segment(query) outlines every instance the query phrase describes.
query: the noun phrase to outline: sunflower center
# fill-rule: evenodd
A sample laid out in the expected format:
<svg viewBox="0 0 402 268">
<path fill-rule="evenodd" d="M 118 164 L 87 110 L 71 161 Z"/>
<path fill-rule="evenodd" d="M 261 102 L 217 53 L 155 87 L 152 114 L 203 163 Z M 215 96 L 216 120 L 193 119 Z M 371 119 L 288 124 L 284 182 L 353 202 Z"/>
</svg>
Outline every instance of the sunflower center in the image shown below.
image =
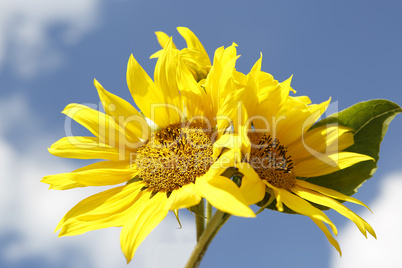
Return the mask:
<svg viewBox="0 0 402 268">
<path fill-rule="evenodd" d="M 252 147 L 250 155 L 250 163 L 261 179 L 265 180 L 277 188 L 282 188 L 287 189 L 292 188 L 295 184 L 295 176 L 292 170 L 293 166 L 292 158 L 287 153 L 287 149 L 282 145 L 280 143 L 278 139 L 273 140 L 270 135 L 259 133 L 249 133 L 249 137 L 252 144 Z"/>
<path fill-rule="evenodd" d="M 213 148 L 211 138 L 212 132 L 207 130 L 207 125 L 199 122 L 188 124 L 174 124 L 167 127 L 154 133 L 145 145 L 137 151 L 137 157 L 134 162 L 141 171 L 138 175 L 154 193 L 159 192 L 166 192 L 169 196 L 172 191 L 190 183 L 194 183 L 196 178 L 206 173 L 212 163 L 212 154 Z"/>
</svg>

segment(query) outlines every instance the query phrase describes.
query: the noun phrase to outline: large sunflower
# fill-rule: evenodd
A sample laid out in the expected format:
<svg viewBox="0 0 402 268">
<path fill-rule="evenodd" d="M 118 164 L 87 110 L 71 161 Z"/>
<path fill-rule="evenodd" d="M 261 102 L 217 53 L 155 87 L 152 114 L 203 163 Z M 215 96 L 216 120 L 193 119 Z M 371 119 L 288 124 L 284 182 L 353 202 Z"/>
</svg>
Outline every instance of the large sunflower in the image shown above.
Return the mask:
<svg viewBox="0 0 402 268">
<path fill-rule="evenodd" d="M 129 59 L 127 73 L 127 83 L 134 100 L 141 112 L 137 111 L 130 103 L 105 90 L 95 79 L 95 85 L 98 91 L 105 113 L 96 110 L 80 104 L 70 104 L 62 112 L 88 129 L 95 136 L 91 137 L 73 136 L 62 138 L 49 148 L 49 152 L 60 157 L 104 160 L 68 173 L 46 176 L 41 181 L 50 184 L 50 188 L 63 190 L 78 187 L 113 185 L 124 184 L 89 197 L 80 202 L 67 213 L 55 229 L 60 231 L 59 236 L 76 235 L 92 230 L 116 226 L 122 227 L 120 238 L 122 250 L 128 262 L 132 259 L 137 248 L 145 238 L 164 218 L 170 209 L 176 213 L 181 208 L 189 208 L 198 204 L 203 197 L 219 210 L 238 216 L 255 217 L 253 211 L 246 205 L 239 188 L 231 180 L 221 176 L 227 166 L 225 158 L 231 158 L 231 152 L 214 154 L 214 141 L 222 135 L 231 122 L 226 116 L 225 120 L 215 120 L 216 115 L 225 115 L 225 111 L 231 112 L 230 104 L 227 93 L 238 90 L 232 74 L 235 73 L 234 64 L 237 58 L 235 46 L 217 49 L 214 59 L 214 65 L 203 83 L 198 83 L 182 55 L 173 45 L 169 38 L 158 56 L 153 81 L 142 68 L 132 55 Z"/>
<path fill-rule="evenodd" d="M 317 127 L 311 127 L 326 110 L 330 100 L 319 104 L 312 104 L 309 98 L 305 96 L 295 97 L 289 96 L 290 91 L 296 92 L 290 86 L 291 78 L 281 83 L 275 80 L 272 75 L 261 71 L 261 57 L 247 76 L 247 81 L 244 85 L 244 93 L 237 98 L 243 108 L 243 130 L 239 131 L 238 142 L 242 144 L 241 156 L 235 158 L 235 165 L 243 175 L 241 188 L 245 198 L 249 204 L 264 200 L 265 195 L 270 197 L 263 207 L 267 207 L 276 200 L 276 209 L 280 211 L 289 210 L 310 217 L 324 233 L 332 245 L 341 253 L 340 247 L 327 228 L 325 224 L 329 225 L 336 236 L 337 229 L 330 219 L 316 205 L 333 209 L 354 222 L 362 233 L 367 237 L 366 230 L 375 237 L 374 231 L 369 224 L 341 203 L 347 201 L 366 206 L 358 200 L 328 188 L 309 183 L 306 179 L 332 173 L 363 161 L 374 161 L 371 157 L 366 155 L 344 151 L 354 143 L 352 130 L 339 124 Z"/>
</svg>

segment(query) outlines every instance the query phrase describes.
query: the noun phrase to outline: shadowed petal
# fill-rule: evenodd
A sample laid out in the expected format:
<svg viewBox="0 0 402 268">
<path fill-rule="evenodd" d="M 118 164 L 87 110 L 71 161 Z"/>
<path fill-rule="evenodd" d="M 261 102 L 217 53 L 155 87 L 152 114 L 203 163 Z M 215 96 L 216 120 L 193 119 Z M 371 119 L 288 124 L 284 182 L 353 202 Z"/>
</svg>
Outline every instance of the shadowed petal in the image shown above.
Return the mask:
<svg viewBox="0 0 402 268">
<path fill-rule="evenodd" d="M 137 202 L 139 190 L 144 186 L 142 182 L 138 183 L 134 183 L 110 189 L 91 196 L 81 201 L 68 212 L 59 223 L 55 231 L 61 229 L 59 236 L 68 236 L 81 234 L 93 230 L 104 228 L 122 226 L 130 217 L 130 210 L 140 204 Z"/>
<path fill-rule="evenodd" d="M 41 182 L 49 184 L 51 189 L 56 189 L 61 190 L 73 188 L 73 182 L 78 185 L 74 187 L 97 186 L 113 185 L 126 182 L 135 176 L 138 172 L 137 168 L 132 168 L 130 161 L 102 161 L 81 168 L 69 173 L 64 173 L 53 175 L 49 175 L 44 177 Z"/>
<path fill-rule="evenodd" d="M 325 155 L 317 155 L 317 157 L 312 157 L 298 163 L 294 168 L 294 172 L 296 176 L 301 177 L 314 177 L 329 174 L 339 170 L 344 169 L 353 165 L 360 162 L 364 161 L 375 160 L 371 157 L 366 155 L 350 152 L 340 152 L 335 154 Z"/>
<path fill-rule="evenodd" d="M 198 204 L 200 202 L 201 198 L 196 192 L 195 188 L 195 184 L 191 183 L 190 183 L 186 185 L 185 185 L 179 189 L 172 192 L 167 201 L 167 208 L 170 210 L 176 210 L 182 208 L 188 208 Z"/>
<path fill-rule="evenodd" d="M 122 250 L 126 257 L 128 264 L 134 256 L 135 252 L 138 247 L 150 232 L 166 217 L 168 210 L 166 207 L 166 194 L 162 193 L 159 193 L 150 198 L 152 192 L 146 192 L 137 202 L 141 202 L 141 205 L 136 206 L 130 214 L 130 218 L 123 226 L 120 236 L 120 242 Z"/>
</svg>

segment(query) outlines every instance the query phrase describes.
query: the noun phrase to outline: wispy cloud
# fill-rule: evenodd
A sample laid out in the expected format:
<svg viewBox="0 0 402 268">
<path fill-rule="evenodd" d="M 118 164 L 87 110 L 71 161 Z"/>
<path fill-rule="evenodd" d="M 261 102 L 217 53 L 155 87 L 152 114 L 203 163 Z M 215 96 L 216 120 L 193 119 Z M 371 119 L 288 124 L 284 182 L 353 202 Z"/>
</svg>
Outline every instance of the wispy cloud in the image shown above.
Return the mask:
<svg viewBox="0 0 402 268">
<path fill-rule="evenodd" d="M 45 175 L 71 171 L 78 167 L 75 162 L 71 162 L 65 159 L 59 159 L 48 154 L 46 148 L 55 138 L 52 134 L 36 125 L 38 121 L 33 112 L 27 105 L 27 102 L 22 95 L 0 100 L 0 242 L 0 264 L 6 264 L 6 267 L 20 267 L 22 263 L 28 263 L 27 268 L 31 260 L 40 261 L 40 267 L 94 267 L 98 268 L 121 267 L 182 267 L 195 244 L 194 222 L 188 217 L 182 217 L 183 228 L 179 230 L 174 215 L 169 215 L 151 234 L 139 248 L 131 264 L 127 266 L 119 244 L 119 236 L 120 228 L 110 228 L 106 230 L 93 231 L 80 236 L 57 238 L 53 231 L 58 222 L 69 209 L 82 199 L 96 192 L 100 191 L 98 187 L 63 191 L 47 190 L 48 186 L 38 181 Z M 22 138 L 29 141 L 21 148 L 7 141 L 6 137 L 20 125 L 29 130 Z"/>
<path fill-rule="evenodd" d="M 340 235 L 338 240 L 342 248 L 343 254 L 342 259 L 335 255 L 332 258 L 331 263 L 333 268 L 342 267 L 402 267 L 402 261 L 401 256 L 402 244 L 401 240 L 402 234 L 402 214 L 398 206 L 402 201 L 402 197 L 401 193 L 402 187 L 402 173 L 393 173 L 382 179 L 379 195 L 370 205 L 374 214 L 367 212 L 362 213 L 361 216 L 372 225 L 377 235 L 377 240 L 370 238 L 367 240 L 363 237 L 352 222 L 349 222 L 343 229 L 339 231 Z"/>
<path fill-rule="evenodd" d="M 75 0 L 67 1 L 57 0 L 53 1 L 49 0 L 38 0 L 34 1 L 24 0 L 15 0 L 11 1 L 3 0 L 0 3 L 0 71 L 6 67 L 11 69 L 18 75 L 22 77 L 29 78 L 33 77 L 43 71 L 49 70 L 60 65 L 63 61 L 64 54 L 60 46 L 68 46 L 76 43 L 87 33 L 96 26 L 99 13 L 100 0 Z"/>
</svg>

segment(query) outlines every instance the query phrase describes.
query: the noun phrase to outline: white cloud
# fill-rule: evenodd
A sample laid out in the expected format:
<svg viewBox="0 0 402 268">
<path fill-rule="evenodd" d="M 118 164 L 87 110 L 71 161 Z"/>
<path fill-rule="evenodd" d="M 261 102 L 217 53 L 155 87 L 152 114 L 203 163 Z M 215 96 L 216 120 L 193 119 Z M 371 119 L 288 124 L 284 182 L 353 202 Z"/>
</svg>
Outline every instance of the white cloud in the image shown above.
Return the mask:
<svg viewBox="0 0 402 268">
<path fill-rule="evenodd" d="M 15 96 L 8 99 L 0 100 L 0 243 L 1 243 L 0 260 L 14 267 L 23 261 L 35 260 L 40 259 L 48 266 L 55 267 L 63 263 L 64 267 L 95 267 L 99 268 L 122 267 L 127 267 L 126 263 L 119 244 L 119 234 L 120 228 L 110 228 L 105 230 L 93 231 L 80 236 L 57 238 L 53 231 L 57 223 L 70 208 L 83 198 L 100 190 L 98 189 L 78 189 L 67 191 L 47 190 L 48 186 L 39 182 L 42 177 L 49 174 L 65 172 L 77 168 L 72 162 L 54 157 L 47 153 L 46 147 L 56 139 L 48 132 L 35 125 L 38 121 L 33 115 L 22 96 Z M 128 267 L 178 267 L 183 266 L 195 244 L 195 232 L 194 224 L 190 218 L 182 217 L 183 228 L 179 230 L 174 215 L 170 215 L 150 234 L 139 248 L 132 262 Z M 31 141 L 23 149 L 19 149 L 6 140 L 9 131 L 14 131 L 16 126 L 22 126 L 30 130 L 24 138 Z M 11 234 L 15 235 L 11 242 L 5 242 L 1 239 Z"/>
<path fill-rule="evenodd" d="M 379 196 L 370 205 L 374 214 L 367 212 L 359 215 L 372 225 L 377 235 L 377 241 L 373 238 L 365 239 L 357 229 L 353 223 L 348 223 L 344 228 L 339 231 L 340 234 L 338 240 L 341 246 L 343 254 L 342 258 L 334 254 L 331 261 L 334 268 L 340 267 L 344 268 L 353 267 L 402 267 L 402 259 L 401 257 L 402 243 L 401 239 L 402 235 L 402 214 L 398 206 L 402 201 L 402 197 L 401 193 L 402 187 L 402 174 L 394 173 L 384 178 L 381 183 L 380 192 Z"/>
<path fill-rule="evenodd" d="M 37 0 L 33 1 L 27 0 L 0 0 L 0 70 L 5 66 L 10 67 L 20 75 L 24 77 L 32 77 L 43 71 L 49 70 L 60 64 L 63 60 L 63 53 L 60 49 L 59 43 L 63 45 L 70 45 L 75 43 L 81 39 L 84 35 L 96 25 L 99 10 L 100 0 L 72 0 L 68 1 L 58 0 Z M 57 36 L 51 33 L 58 27 L 61 29 L 61 36 Z"/>
</svg>

